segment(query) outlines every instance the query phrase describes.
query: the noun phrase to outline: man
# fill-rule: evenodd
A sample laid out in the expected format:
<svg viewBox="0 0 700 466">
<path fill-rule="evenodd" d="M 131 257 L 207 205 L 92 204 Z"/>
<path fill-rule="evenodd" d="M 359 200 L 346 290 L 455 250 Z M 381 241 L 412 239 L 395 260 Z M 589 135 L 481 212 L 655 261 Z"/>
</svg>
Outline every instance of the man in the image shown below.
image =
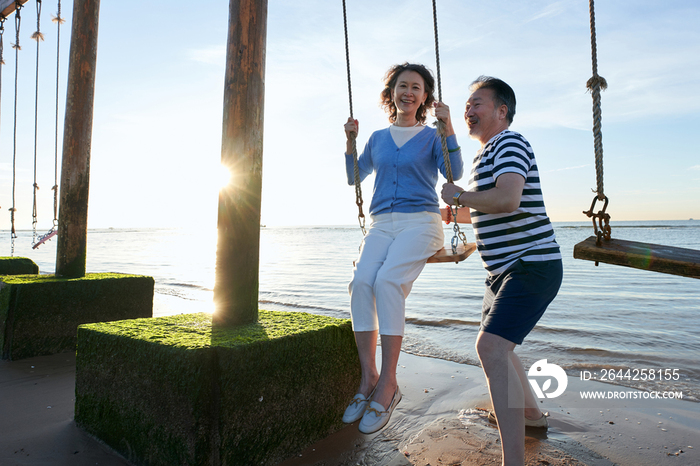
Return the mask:
<svg viewBox="0 0 700 466">
<path fill-rule="evenodd" d="M 503 465 L 524 465 L 524 425 L 547 428 L 547 420 L 538 407 L 521 362 L 513 351 L 531 331 L 559 290 L 562 278 L 561 254 L 549 219 L 546 213 L 540 186 L 537 166 L 531 146 L 523 136 L 508 129 L 515 114 L 515 94 L 509 85 L 496 78 L 481 76 L 470 86 L 471 94 L 466 104 L 465 120 L 471 137 L 479 141 L 482 145 L 474 160 L 467 191 L 451 183 L 443 184 L 442 197 L 446 203 L 470 207 L 472 223 L 480 256 L 488 274 L 482 310 L 482 321 L 476 344 L 476 350 L 486 377 L 502 444 Z"/>
</svg>

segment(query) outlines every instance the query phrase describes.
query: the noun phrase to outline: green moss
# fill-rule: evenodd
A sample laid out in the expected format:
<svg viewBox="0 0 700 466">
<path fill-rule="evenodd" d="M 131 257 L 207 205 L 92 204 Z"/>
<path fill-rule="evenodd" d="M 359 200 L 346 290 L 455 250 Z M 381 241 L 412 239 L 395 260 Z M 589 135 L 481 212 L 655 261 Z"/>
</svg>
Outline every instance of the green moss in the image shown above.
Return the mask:
<svg viewBox="0 0 700 466">
<path fill-rule="evenodd" d="M 2 282 L 9 284 L 49 283 L 63 283 L 70 282 L 91 281 L 109 279 L 120 279 L 126 277 L 145 277 L 140 275 L 135 275 L 112 273 L 91 273 L 84 276 L 85 277 L 73 278 L 57 277 L 52 274 L 33 275 L 27 274 L 2 277 Z"/>
<path fill-rule="evenodd" d="M 84 277 L 75 279 L 57 278 L 52 275 L 21 275 L 0 277 L 0 351 L 3 359 L 18 359 L 73 350 L 76 346 L 77 327 L 81 324 L 152 316 L 154 281 L 152 277 L 107 273 L 103 274 L 89 274 Z"/>
<path fill-rule="evenodd" d="M 273 312 L 260 310 L 260 322 L 236 328 L 212 327 L 211 315 L 205 313 L 82 325 L 78 330 L 78 348 L 75 419 L 80 425 L 137 464 L 160 465 L 183 464 L 275 464 L 342 427 L 341 415 L 360 380 L 359 362 L 350 321 L 296 312 Z"/>
<path fill-rule="evenodd" d="M 164 345 L 194 349 L 214 346 L 231 348 L 316 331 L 325 327 L 338 325 L 339 320 L 330 317 L 294 312 L 274 312 L 259 310 L 259 322 L 237 327 L 212 329 L 212 315 L 206 313 L 186 314 L 156 318 L 126 320 L 121 322 L 96 323 L 85 326 L 85 328 L 122 337 L 158 343 Z"/>
<path fill-rule="evenodd" d="M 28 258 L 20 257 L 0 257 L 0 275 L 9 275 L 32 274 L 39 274 L 39 269 L 38 265 Z"/>
</svg>

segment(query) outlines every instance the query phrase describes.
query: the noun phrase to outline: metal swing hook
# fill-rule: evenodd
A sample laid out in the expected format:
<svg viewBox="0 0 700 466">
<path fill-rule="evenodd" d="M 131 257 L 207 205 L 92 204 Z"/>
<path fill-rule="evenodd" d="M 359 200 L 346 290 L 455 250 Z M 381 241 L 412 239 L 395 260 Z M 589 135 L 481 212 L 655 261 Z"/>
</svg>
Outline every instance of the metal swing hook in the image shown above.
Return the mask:
<svg viewBox="0 0 700 466">
<path fill-rule="evenodd" d="M 596 245 L 601 246 L 603 238 L 608 242 L 611 238 L 611 228 L 609 224 L 610 216 L 606 211 L 609 200 L 607 196 L 604 196 L 604 204 L 602 210 L 596 213 L 593 212 L 598 196 L 596 195 L 593 200 L 589 210 L 582 212 L 592 219 L 593 226 L 596 237 Z M 596 226 L 596 219 L 598 219 L 598 223 Z"/>
</svg>

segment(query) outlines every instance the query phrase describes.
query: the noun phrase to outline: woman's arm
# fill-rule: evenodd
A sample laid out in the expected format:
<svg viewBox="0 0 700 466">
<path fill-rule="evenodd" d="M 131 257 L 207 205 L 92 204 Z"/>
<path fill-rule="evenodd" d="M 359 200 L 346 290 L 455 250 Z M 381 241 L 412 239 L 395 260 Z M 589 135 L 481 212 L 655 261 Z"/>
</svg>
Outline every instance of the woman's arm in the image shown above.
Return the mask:
<svg viewBox="0 0 700 466">
<path fill-rule="evenodd" d="M 438 119 L 445 123 L 445 135 L 447 139 L 450 162 L 452 173 L 453 181 L 461 179 L 463 174 L 464 166 L 460 148 L 457 142 L 454 130 L 452 124 L 448 106 L 441 102 L 435 102 L 435 114 Z M 438 141 L 437 152 L 440 154 L 438 163 L 440 171 L 447 178 L 446 170 L 444 166 L 444 157 L 442 150 L 441 141 Z"/>
<path fill-rule="evenodd" d="M 448 106 L 442 102 L 434 102 L 435 110 L 435 114 L 436 118 L 444 122 L 446 131 L 445 135 L 448 137 L 455 134 L 454 128 L 453 127 L 449 110 Z"/>
<path fill-rule="evenodd" d="M 470 210 L 468 207 L 465 207 L 457 209 L 456 223 L 471 224 L 471 219 Z M 448 213 L 449 207 L 444 207 L 440 209 L 442 219 L 447 225 L 455 221 L 451 212 Z"/>
<path fill-rule="evenodd" d="M 346 172 L 349 185 L 355 185 L 354 170 L 354 162 L 352 153 L 353 151 L 351 134 L 354 133 L 356 137 L 359 124 L 357 120 L 349 118 L 345 126 L 346 136 L 347 138 L 345 156 L 346 162 Z M 373 164 L 372 162 L 371 147 L 368 142 L 361 155 L 358 150 L 358 164 L 360 179 L 362 181 L 373 172 Z"/>
<path fill-rule="evenodd" d="M 344 126 L 347 140 L 346 141 L 346 154 L 351 156 L 353 150 L 351 133 L 354 133 L 354 137 L 356 138 L 359 132 L 359 124 L 358 120 L 353 120 L 352 118 L 348 118 L 348 119 Z"/>
</svg>

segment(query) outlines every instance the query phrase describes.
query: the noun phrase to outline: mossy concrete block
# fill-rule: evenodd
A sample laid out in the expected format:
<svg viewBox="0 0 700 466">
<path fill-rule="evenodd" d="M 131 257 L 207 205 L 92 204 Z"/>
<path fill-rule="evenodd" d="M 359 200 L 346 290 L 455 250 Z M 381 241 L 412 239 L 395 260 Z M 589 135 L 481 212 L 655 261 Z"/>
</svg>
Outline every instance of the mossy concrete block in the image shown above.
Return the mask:
<svg viewBox="0 0 700 466">
<path fill-rule="evenodd" d="M 75 279 L 57 278 L 52 275 L 21 275 L 0 277 L 0 349 L 3 359 L 19 359 L 75 350 L 77 339 L 77 327 L 82 324 L 152 316 L 154 281 L 153 277 L 108 273 L 98 274 L 88 274 L 84 277 Z"/>
<path fill-rule="evenodd" d="M 199 458 L 202 464 L 218 464 L 211 460 L 211 443 L 216 440 L 209 436 L 215 431 L 216 413 L 216 354 L 203 336 L 202 329 L 211 329 L 210 320 L 198 315 L 194 319 L 177 316 L 152 319 L 139 319 L 81 326 L 78 330 L 75 419 L 78 424 L 135 463 L 140 464 L 187 465 Z"/>
<path fill-rule="evenodd" d="M 297 312 L 272 312 L 260 310 L 258 323 L 232 328 L 212 328 L 211 315 L 204 313 L 85 325 L 78 329 L 75 420 L 78 424 L 138 465 L 274 465 L 342 427 L 342 413 L 357 388 L 360 378 L 359 360 L 350 321 Z"/>
<path fill-rule="evenodd" d="M 289 313 L 268 322 L 261 319 L 261 338 L 255 343 L 240 345 L 222 344 L 219 350 L 221 413 L 221 463 L 229 465 L 240 464 L 275 464 L 301 450 L 313 441 L 324 438 L 342 426 L 342 414 L 359 386 L 359 362 L 354 336 L 349 322 L 341 326 L 324 324 L 325 318 L 315 322 L 305 322 L 309 314 Z M 295 329 L 283 338 L 275 339 L 270 335 L 269 324 Z"/>
<path fill-rule="evenodd" d="M 0 275 L 14 275 L 39 274 L 39 268 L 37 264 L 29 258 L 21 257 L 0 257 Z"/>
</svg>

